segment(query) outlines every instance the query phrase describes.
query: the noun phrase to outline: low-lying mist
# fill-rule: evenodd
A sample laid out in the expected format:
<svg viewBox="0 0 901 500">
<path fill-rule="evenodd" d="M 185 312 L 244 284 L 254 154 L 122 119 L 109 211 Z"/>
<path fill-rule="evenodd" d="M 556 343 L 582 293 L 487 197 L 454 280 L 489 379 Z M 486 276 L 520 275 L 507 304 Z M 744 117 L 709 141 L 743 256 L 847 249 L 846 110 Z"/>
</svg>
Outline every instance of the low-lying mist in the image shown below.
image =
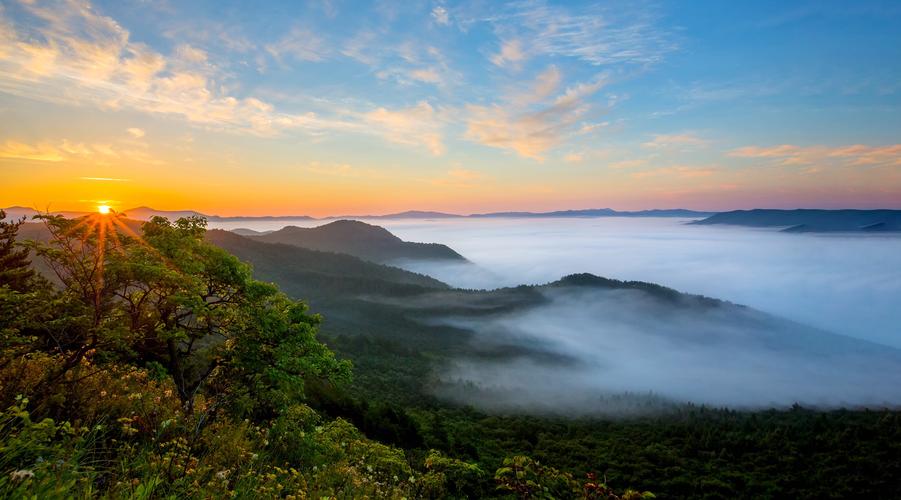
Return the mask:
<svg viewBox="0 0 901 500">
<path fill-rule="evenodd" d="M 474 332 L 472 347 L 487 354 L 456 358 L 439 376 L 438 396 L 496 411 L 625 414 L 644 413 L 665 407 L 669 403 L 689 402 L 737 408 L 780 407 L 798 403 L 815 406 L 894 406 L 901 403 L 901 351 L 809 328 L 730 304 L 713 307 L 674 305 L 634 290 L 601 290 L 565 289 L 549 292 L 550 304 L 519 313 L 477 319 L 445 318 L 445 323 Z M 523 354 L 497 357 L 504 350 Z"/>
<path fill-rule="evenodd" d="M 473 262 L 473 266 L 425 262 L 399 263 L 410 270 L 428 274 L 451 284 L 467 288 L 490 288 L 550 282 L 568 274 L 587 272 L 614 279 L 651 281 L 684 292 L 701 294 L 738 303 L 822 329 L 901 348 L 901 235 L 880 235 L 786 234 L 774 230 L 721 226 L 692 226 L 682 219 L 593 218 L 589 219 L 464 219 L 425 221 L 377 221 L 405 240 L 445 243 Z"/>
</svg>

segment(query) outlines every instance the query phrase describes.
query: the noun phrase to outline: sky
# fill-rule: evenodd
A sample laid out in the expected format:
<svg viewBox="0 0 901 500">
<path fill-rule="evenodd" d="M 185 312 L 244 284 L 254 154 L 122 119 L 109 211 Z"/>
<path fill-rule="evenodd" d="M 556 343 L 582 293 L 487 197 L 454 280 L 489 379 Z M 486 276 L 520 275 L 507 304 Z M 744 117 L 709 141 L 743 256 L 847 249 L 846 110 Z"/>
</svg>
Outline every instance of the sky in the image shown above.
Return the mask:
<svg viewBox="0 0 901 500">
<path fill-rule="evenodd" d="M 338 0 L 263 2 L 116 0 L 81 1 L 0 0 L 0 206 L 20 205 L 53 210 L 86 210 L 105 203 L 121 211 L 139 205 L 226 215 L 386 213 L 414 209 L 466 213 L 505 210 L 543 210 L 608 207 L 624 210 L 667 208 L 722 210 L 759 207 L 901 208 L 901 3 L 872 1 L 642 2 L 451 1 L 355 2 Z"/>
</svg>

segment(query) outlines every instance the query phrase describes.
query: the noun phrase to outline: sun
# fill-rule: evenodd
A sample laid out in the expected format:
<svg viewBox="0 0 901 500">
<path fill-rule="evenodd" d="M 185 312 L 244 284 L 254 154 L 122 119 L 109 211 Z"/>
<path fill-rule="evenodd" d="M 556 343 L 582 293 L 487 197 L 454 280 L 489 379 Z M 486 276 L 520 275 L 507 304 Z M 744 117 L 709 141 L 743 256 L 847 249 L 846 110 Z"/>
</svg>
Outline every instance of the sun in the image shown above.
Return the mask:
<svg viewBox="0 0 901 500">
<path fill-rule="evenodd" d="M 111 209 L 111 207 L 107 205 L 98 205 L 97 208 L 98 213 L 105 215 L 110 213 Z"/>
</svg>

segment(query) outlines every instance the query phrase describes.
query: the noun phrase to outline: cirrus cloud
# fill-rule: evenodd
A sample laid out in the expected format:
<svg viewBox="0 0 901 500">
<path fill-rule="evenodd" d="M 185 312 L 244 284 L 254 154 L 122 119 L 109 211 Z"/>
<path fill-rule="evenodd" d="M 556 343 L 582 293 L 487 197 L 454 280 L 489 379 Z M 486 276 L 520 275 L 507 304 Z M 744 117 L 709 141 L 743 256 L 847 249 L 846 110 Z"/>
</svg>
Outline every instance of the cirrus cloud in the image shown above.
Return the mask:
<svg viewBox="0 0 901 500">
<path fill-rule="evenodd" d="M 544 153 L 560 144 L 568 133 L 578 128 L 581 121 L 592 108 L 589 99 L 607 83 L 606 75 L 600 75 L 594 81 L 573 85 L 554 98 L 549 98 L 560 84 L 560 72 L 553 66 L 538 76 L 527 92 L 509 96 L 504 102 L 490 105 L 468 105 L 465 138 L 490 147 L 510 150 L 523 157 L 542 161 Z"/>
<path fill-rule="evenodd" d="M 882 146 L 872 146 L 859 144 L 843 146 L 802 146 L 786 144 L 766 147 L 748 146 L 735 149 L 727 153 L 732 157 L 769 160 L 781 165 L 806 165 L 817 163 L 837 162 L 852 166 L 901 166 L 901 144 L 894 144 Z"/>
</svg>

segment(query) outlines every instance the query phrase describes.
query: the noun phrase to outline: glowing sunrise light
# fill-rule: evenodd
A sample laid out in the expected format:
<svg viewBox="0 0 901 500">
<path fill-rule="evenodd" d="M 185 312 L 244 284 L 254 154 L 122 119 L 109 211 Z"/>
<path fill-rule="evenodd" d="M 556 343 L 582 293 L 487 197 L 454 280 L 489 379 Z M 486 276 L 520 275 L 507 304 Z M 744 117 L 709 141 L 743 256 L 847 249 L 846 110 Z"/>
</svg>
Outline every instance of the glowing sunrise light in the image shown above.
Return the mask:
<svg viewBox="0 0 901 500">
<path fill-rule="evenodd" d="M 111 207 L 107 205 L 99 205 L 97 208 L 98 213 L 105 215 L 110 213 L 111 209 Z"/>
</svg>

